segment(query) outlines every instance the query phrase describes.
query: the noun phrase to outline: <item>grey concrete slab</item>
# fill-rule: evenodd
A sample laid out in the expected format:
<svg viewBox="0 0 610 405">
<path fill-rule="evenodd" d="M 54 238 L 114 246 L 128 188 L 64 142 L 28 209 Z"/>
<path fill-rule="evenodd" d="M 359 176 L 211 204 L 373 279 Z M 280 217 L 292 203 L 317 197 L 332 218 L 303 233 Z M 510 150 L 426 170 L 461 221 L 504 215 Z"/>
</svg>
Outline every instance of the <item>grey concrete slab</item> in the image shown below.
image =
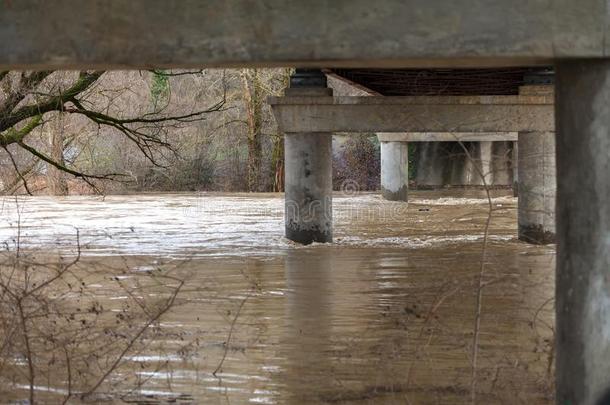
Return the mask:
<svg viewBox="0 0 610 405">
<path fill-rule="evenodd" d="M 606 0 L 464 0 L 460 1 L 400 0 L 259 0 L 13 0 L 0 2 L 0 69 L 116 68 L 254 66 L 365 66 L 374 67 L 493 66 L 548 64 L 555 58 L 599 58 L 607 55 L 610 45 L 605 39 L 608 28 Z"/>
</svg>

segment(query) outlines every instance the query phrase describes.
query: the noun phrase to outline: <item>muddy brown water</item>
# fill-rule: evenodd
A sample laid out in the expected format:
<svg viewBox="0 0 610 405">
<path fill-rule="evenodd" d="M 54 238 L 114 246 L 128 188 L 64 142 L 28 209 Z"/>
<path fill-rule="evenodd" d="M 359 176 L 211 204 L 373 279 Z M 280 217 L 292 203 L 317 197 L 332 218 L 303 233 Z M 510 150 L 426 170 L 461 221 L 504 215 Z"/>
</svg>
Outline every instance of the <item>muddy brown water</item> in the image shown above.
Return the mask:
<svg viewBox="0 0 610 405">
<path fill-rule="evenodd" d="M 376 193 L 334 197 L 335 244 L 299 247 L 282 238 L 282 196 L 278 194 L 179 194 L 57 198 L 37 197 L 3 200 L 0 224 L 0 241 L 13 250 L 17 242 L 24 251 L 73 253 L 77 228 L 83 252 L 81 272 L 97 262 L 120 263 L 128 268 L 124 276 L 165 266 L 187 282 L 174 307 L 160 319 L 160 328 L 168 332 L 125 358 L 123 366 L 110 380 L 139 378 L 140 387 L 103 399 L 110 402 L 228 404 L 447 404 L 471 402 L 473 345 L 477 294 L 488 205 L 481 192 L 412 192 L 409 205 L 383 201 Z M 553 341 L 554 246 L 532 246 L 516 240 L 516 199 L 501 191 L 494 191 L 492 218 L 484 265 L 475 390 L 478 403 L 553 403 Z M 125 298 L 87 273 L 96 298 L 109 304 Z M 36 387 L 42 402 L 60 403 L 63 387 L 40 384 Z M 7 402 L 27 399 L 27 386 L 22 382 L 10 387 Z M 183 351 L 186 342 L 196 342 Z"/>
</svg>

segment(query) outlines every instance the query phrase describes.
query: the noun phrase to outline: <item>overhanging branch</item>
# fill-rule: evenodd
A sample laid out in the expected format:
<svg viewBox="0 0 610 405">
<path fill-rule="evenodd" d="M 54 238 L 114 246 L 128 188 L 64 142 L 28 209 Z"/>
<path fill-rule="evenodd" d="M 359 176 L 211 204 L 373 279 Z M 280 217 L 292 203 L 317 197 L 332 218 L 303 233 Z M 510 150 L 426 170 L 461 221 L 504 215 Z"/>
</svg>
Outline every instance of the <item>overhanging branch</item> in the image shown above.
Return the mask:
<svg viewBox="0 0 610 405">
<path fill-rule="evenodd" d="M 63 110 L 66 101 L 74 99 L 86 90 L 101 77 L 104 71 L 98 71 L 94 72 L 81 74 L 77 81 L 69 88 L 64 92 L 39 103 L 24 106 L 0 116 L 0 131 L 4 131 L 15 126 L 22 121 L 28 118 L 44 114 L 51 111 L 59 111 Z"/>
</svg>

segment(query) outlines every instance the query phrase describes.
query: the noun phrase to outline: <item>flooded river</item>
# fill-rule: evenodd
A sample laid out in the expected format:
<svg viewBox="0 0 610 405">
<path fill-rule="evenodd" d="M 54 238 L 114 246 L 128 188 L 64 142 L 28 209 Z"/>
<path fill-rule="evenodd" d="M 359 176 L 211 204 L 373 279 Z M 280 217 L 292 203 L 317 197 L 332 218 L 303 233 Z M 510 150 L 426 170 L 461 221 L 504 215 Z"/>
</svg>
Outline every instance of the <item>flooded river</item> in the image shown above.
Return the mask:
<svg viewBox="0 0 610 405">
<path fill-rule="evenodd" d="M 495 193 L 486 251 L 483 255 L 485 226 L 489 211 L 486 198 L 478 192 L 442 192 L 412 192 L 410 204 L 383 201 L 377 194 L 336 195 L 333 202 L 335 244 L 299 246 L 283 239 L 283 196 L 278 194 L 178 194 L 58 198 L 36 197 L 3 199 L 0 220 L 0 240 L 11 253 L 18 248 L 43 257 L 75 257 L 80 245 L 80 261 L 70 270 L 71 276 L 81 281 L 88 300 L 115 312 L 132 298 L 138 303 L 159 298 L 164 285 L 147 281 L 127 294 L 115 284 L 146 277 L 184 283 L 171 305 L 154 324 L 155 335 L 142 334 L 143 342 L 122 354 L 119 365 L 87 401 L 114 403 L 279 404 L 442 404 L 471 403 L 474 389 L 477 404 L 545 404 L 553 401 L 554 246 L 532 246 L 516 240 L 516 199 L 499 190 Z M 27 362 L 17 358 L 6 362 L 2 386 L 8 402 L 28 399 Z M 61 403 L 68 393 L 67 375 L 75 376 L 74 365 L 70 373 L 39 373 L 34 388 L 41 402 Z M 113 361 L 96 359 L 95 368 L 107 367 Z M 76 394 L 67 403 L 81 403 Z M 154 278 L 157 271 L 169 278 Z"/>
</svg>

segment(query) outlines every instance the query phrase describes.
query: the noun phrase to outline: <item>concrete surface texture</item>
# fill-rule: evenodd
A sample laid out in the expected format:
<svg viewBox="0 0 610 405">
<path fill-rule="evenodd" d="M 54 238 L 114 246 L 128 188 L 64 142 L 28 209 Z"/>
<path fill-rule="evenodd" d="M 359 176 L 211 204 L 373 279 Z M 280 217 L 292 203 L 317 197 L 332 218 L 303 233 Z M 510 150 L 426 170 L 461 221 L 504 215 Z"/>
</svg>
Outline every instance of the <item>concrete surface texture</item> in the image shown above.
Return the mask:
<svg viewBox="0 0 610 405">
<path fill-rule="evenodd" d="M 285 150 L 285 237 L 293 241 L 303 244 L 332 242 L 332 134 L 321 132 L 290 132 L 285 134 L 284 146 Z M 285 90 L 286 94 L 296 96 L 307 95 L 310 99 L 332 97 L 332 89 L 323 86 L 326 82 L 325 78 L 314 77 L 314 82 L 308 83 L 304 86 L 290 87 Z M 319 84 L 315 80 L 320 80 Z"/>
<path fill-rule="evenodd" d="M 304 244 L 308 244 L 312 242 L 332 242 L 332 137 L 325 133 L 295 133 L 285 135 L 285 223 L 286 237 L 290 240 Z"/>
<path fill-rule="evenodd" d="M 450 1 L 406 0 L 271 0 L 261 1 L 239 0 L 53 0 L 12 0 L 0 4 L 0 69 L 29 68 L 118 68 L 248 66 L 401 66 L 494 66 L 548 64 L 552 59 L 569 57 L 600 58 L 609 54 L 610 42 L 605 40 L 608 29 L 605 0 L 483 0 Z"/>
<path fill-rule="evenodd" d="M 563 61 L 557 65 L 557 135 L 556 139 L 557 157 L 557 261 L 556 300 L 557 404 L 610 404 L 610 180 L 610 61 L 587 61 Z"/>
<path fill-rule="evenodd" d="M 518 205 L 518 234 L 520 239 L 530 243 L 543 244 L 555 242 L 555 209 L 556 187 L 555 142 L 555 133 L 521 132 L 518 139 L 518 194 L 519 198 Z"/>
<path fill-rule="evenodd" d="M 279 128 L 285 132 L 483 132 L 554 131 L 553 98 L 548 96 L 470 96 L 426 97 L 422 96 L 408 97 L 372 97 L 270 97 L 268 101 L 272 106 Z"/>
<path fill-rule="evenodd" d="M 459 141 L 463 142 L 492 141 L 517 141 L 517 132 L 493 132 L 489 133 L 481 132 L 470 133 L 456 132 L 420 132 L 388 133 L 378 132 L 377 135 L 380 142 L 454 142 Z"/>
<path fill-rule="evenodd" d="M 392 201 L 408 201 L 408 143 L 404 142 L 381 142 L 381 189 L 383 198 Z"/>
</svg>

